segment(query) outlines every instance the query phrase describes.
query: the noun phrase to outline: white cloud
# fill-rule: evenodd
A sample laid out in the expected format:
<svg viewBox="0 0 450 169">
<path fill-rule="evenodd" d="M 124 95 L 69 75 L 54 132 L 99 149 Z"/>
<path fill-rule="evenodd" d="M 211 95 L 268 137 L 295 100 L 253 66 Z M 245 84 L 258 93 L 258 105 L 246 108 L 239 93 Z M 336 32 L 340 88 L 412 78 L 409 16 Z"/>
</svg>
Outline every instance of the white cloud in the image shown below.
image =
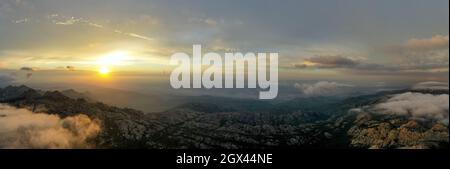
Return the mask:
<svg viewBox="0 0 450 169">
<path fill-rule="evenodd" d="M 378 104 L 374 106 L 375 112 L 383 114 L 388 114 L 405 115 L 410 116 L 415 119 L 432 119 L 448 125 L 449 121 L 449 94 L 436 95 L 419 93 L 406 92 L 408 93 L 399 94 L 395 95 L 386 101 Z"/>
<path fill-rule="evenodd" d="M 29 19 L 27 18 L 23 18 L 25 19 L 21 19 L 13 21 L 14 23 L 18 24 L 25 23 L 29 22 Z"/>
<path fill-rule="evenodd" d="M 80 18 L 79 18 L 72 17 L 68 19 L 63 21 L 56 21 L 55 24 L 60 25 L 73 25 L 82 21 Z"/>
<path fill-rule="evenodd" d="M 188 21 L 189 23 L 198 24 L 207 25 L 205 26 L 213 27 L 217 26 L 219 23 L 218 21 L 211 18 L 201 18 L 191 17 L 193 18 L 189 18 Z"/>
<path fill-rule="evenodd" d="M 296 83 L 295 82 L 294 87 L 298 89 L 304 94 L 308 96 L 324 96 L 335 95 L 341 93 L 343 88 L 347 88 L 354 87 L 353 85 L 339 83 L 335 82 L 321 81 L 313 84 L 302 84 Z"/>
<path fill-rule="evenodd" d="M 149 41 L 153 41 L 153 39 L 147 36 L 131 32 L 126 32 L 121 30 L 113 29 L 101 24 L 91 21 L 87 19 L 76 17 L 69 17 L 57 14 L 51 14 L 53 15 L 48 15 L 47 18 L 48 19 L 53 23 L 57 25 L 62 25 L 67 26 L 80 24 L 90 26 L 95 28 L 104 29 L 107 31 L 109 31 L 122 35 L 143 40 Z"/>
<path fill-rule="evenodd" d="M 93 145 L 88 144 L 88 140 L 96 136 L 100 131 L 100 126 L 98 121 L 91 119 L 85 115 L 80 115 L 63 118 L 61 118 L 56 115 L 52 115 L 40 113 L 34 113 L 25 109 L 19 109 L 2 104 L 0 104 L 0 148 L 88 148 Z"/>
</svg>

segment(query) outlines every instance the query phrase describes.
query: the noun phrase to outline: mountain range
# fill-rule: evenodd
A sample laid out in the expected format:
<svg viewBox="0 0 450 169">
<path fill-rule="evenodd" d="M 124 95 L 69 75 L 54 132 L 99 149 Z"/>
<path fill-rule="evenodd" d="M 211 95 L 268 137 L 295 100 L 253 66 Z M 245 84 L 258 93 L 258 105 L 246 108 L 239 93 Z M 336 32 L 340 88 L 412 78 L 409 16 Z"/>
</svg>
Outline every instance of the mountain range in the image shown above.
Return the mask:
<svg viewBox="0 0 450 169">
<path fill-rule="evenodd" d="M 129 108 L 121 108 L 108 105 L 91 98 L 85 93 L 80 93 L 74 90 L 56 91 L 47 91 L 37 90 L 24 86 L 8 86 L 0 90 L 0 103 L 19 109 L 23 109 L 35 113 L 53 115 L 63 119 L 72 117 L 82 114 L 99 123 L 101 130 L 93 136 L 83 140 L 94 148 L 139 148 L 162 149 L 202 149 L 221 148 L 228 149 L 251 148 L 261 149 L 274 148 L 448 148 L 448 88 L 428 89 L 418 88 L 390 91 L 385 91 L 374 94 L 345 98 L 322 97 L 295 98 L 290 100 L 274 103 L 248 99 L 242 99 L 208 96 L 190 96 L 189 101 L 160 112 L 148 113 Z M 8 132 L 23 132 L 24 125 L 16 130 L 8 130 Z M 0 110 L 0 120 L 9 116 Z M 424 102 L 427 97 L 436 100 Z M 29 148 L 43 148 L 43 146 L 32 146 Z M 0 136 L 4 126 L 0 125 Z M 424 104 L 414 104 L 418 102 Z"/>
</svg>

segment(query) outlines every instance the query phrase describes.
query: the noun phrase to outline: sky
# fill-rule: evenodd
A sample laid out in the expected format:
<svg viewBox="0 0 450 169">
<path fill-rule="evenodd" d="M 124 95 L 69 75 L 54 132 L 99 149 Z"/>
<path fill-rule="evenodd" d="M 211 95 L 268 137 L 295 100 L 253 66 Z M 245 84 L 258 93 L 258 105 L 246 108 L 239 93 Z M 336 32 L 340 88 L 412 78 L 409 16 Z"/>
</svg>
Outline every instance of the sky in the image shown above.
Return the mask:
<svg viewBox="0 0 450 169">
<path fill-rule="evenodd" d="M 168 65 L 170 56 L 177 52 L 192 52 L 192 44 L 202 44 L 204 52 L 279 52 L 280 77 L 285 80 L 314 80 L 347 81 L 357 83 L 365 82 L 369 84 L 412 83 L 423 81 L 437 81 L 448 82 L 449 56 L 449 0 L 322 0 L 288 0 L 280 1 L 258 0 L 233 0 L 221 1 L 199 0 L 65 0 L 0 0 L 0 76 L 3 81 L 18 81 L 20 75 L 22 81 L 38 80 L 31 78 L 40 75 L 48 82 L 57 78 L 61 81 L 73 80 L 74 75 L 81 81 L 89 81 L 82 77 L 97 78 L 99 72 L 106 71 L 116 72 L 116 79 L 111 73 L 109 81 L 117 81 L 140 75 L 151 76 L 166 76 L 172 67 Z"/>
</svg>

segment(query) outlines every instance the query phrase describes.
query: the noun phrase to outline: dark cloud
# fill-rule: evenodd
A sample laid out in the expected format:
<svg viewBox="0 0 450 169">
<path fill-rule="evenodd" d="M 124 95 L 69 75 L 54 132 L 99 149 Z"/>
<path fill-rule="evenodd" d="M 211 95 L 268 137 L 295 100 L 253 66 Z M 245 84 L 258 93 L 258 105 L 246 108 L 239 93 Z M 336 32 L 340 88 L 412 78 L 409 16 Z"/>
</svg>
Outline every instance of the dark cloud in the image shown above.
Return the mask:
<svg viewBox="0 0 450 169">
<path fill-rule="evenodd" d="M 378 64 L 372 63 L 365 63 L 359 60 L 353 59 L 349 57 L 345 57 L 340 55 L 336 55 L 334 56 L 316 56 L 311 58 L 305 59 L 302 63 L 298 64 L 294 64 L 293 67 L 301 69 L 306 68 L 331 69 L 339 69 L 337 68 L 344 69 L 358 70 L 379 71 L 397 71 L 401 69 L 399 66 L 395 67 L 387 65 Z"/>
<path fill-rule="evenodd" d="M 308 68 L 308 65 L 301 63 L 297 64 L 299 63 L 293 64 L 293 67 L 296 68 L 301 69 Z"/>
<path fill-rule="evenodd" d="M 354 67 L 354 66 L 359 64 L 359 62 L 355 60 L 341 56 L 317 56 L 319 57 L 314 57 L 308 60 L 309 61 L 318 65 L 318 67 L 323 68 L 331 68 L 350 67 Z"/>
<path fill-rule="evenodd" d="M 20 70 L 25 71 L 33 71 L 38 70 L 36 68 L 28 67 L 24 67 L 20 68 Z"/>
<path fill-rule="evenodd" d="M 318 56 L 305 60 L 316 64 L 320 67 L 328 68 L 347 67 L 352 67 L 358 64 L 360 64 L 356 61 L 342 56 Z"/>
<path fill-rule="evenodd" d="M 353 67 L 359 64 L 359 62 L 355 60 L 343 56 L 337 55 L 333 56 L 316 56 L 311 58 L 305 59 L 303 63 L 298 64 L 294 64 L 294 67 L 299 68 L 307 68 L 311 67 L 316 68 L 346 68 Z"/>
<path fill-rule="evenodd" d="M 70 71 L 75 71 L 76 70 L 74 66 L 66 66 L 66 69 Z"/>
</svg>

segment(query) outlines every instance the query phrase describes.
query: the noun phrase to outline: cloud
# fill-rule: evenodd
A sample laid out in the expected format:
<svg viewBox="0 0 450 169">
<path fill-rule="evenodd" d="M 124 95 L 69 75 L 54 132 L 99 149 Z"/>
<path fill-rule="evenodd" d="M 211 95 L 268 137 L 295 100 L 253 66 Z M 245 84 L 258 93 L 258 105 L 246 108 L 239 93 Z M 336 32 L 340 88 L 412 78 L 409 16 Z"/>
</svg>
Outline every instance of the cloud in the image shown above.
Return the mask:
<svg viewBox="0 0 450 169">
<path fill-rule="evenodd" d="M 411 88 L 414 90 L 449 90 L 449 83 L 439 82 L 431 81 L 427 81 L 429 82 L 423 82 L 416 84 Z"/>
<path fill-rule="evenodd" d="M 66 66 L 66 69 L 70 71 L 75 71 L 76 70 L 74 66 Z"/>
<path fill-rule="evenodd" d="M 341 55 L 325 55 L 321 56 L 315 56 L 310 58 L 304 59 L 302 63 L 292 65 L 295 68 L 303 69 L 306 68 L 329 69 L 342 69 L 357 70 L 378 71 L 397 71 L 401 69 L 400 67 L 395 67 L 391 66 L 372 63 L 365 63 L 358 59 L 354 59 L 350 57 L 346 57 Z"/>
<path fill-rule="evenodd" d="M 90 20 L 78 17 L 70 17 L 57 14 L 47 15 L 47 19 L 49 19 L 53 24 L 58 25 L 66 26 L 77 25 L 84 25 L 89 26 L 95 28 L 101 29 L 125 36 L 132 37 L 130 38 L 135 38 L 148 41 L 153 41 L 153 39 L 147 36 L 131 32 L 126 32 L 121 30 L 108 28 L 107 26 L 91 21 Z M 149 19 L 147 16 L 147 23 Z M 152 21 L 155 22 L 157 21 Z"/>
<path fill-rule="evenodd" d="M 400 45 L 389 46 L 385 51 L 388 55 L 396 58 L 399 66 L 403 66 L 405 70 L 423 70 L 444 69 L 448 70 L 449 62 L 449 36 L 439 35 L 435 35 L 430 38 L 421 39 L 413 38 L 409 40 L 404 44 Z"/>
<path fill-rule="evenodd" d="M 23 18 L 25 19 L 21 19 L 13 21 L 14 23 L 18 24 L 25 23 L 29 22 L 29 19 L 27 18 Z"/>
<path fill-rule="evenodd" d="M 325 96 L 336 95 L 341 93 L 345 91 L 342 89 L 354 87 L 353 85 L 334 82 L 322 81 L 313 84 L 302 84 L 296 83 L 295 82 L 294 87 L 298 89 L 304 94 L 308 96 Z"/>
<path fill-rule="evenodd" d="M 153 39 L 149 37 L 146 36 L 133 33 L 127 33 L 128 36 L 141 39 L 149 41 L 152 41 Z"/>
<path fill-rule="evenodd" d="M 20 70 L 25 71 L 33 71 L 37 70 L 37 68 L 27 67 L 24 67 L 20 68 Z"/>
<path fill-rule="evenodd" d="M 447 94 L 437 95 L 418 93 L 407 92 L 402 94 L 393 95 L 390 99 L 382 103 L 376 104 L 374 108 L 376 113 L 387 114 L 404 115 L 409 116 L 414 119 L 425 120 L 429 119 L 436 120 L 444 124 L 448 125 L 449 121 L 449 95 Z"/>
<path fill-rule="evenodd" d="M 218 25 L 219 23 L 220 22 L 211 18 L 201 18 L 191 17 L 193 18 L 189 18 L 188 21 L 189 23 L 198 24 L 205 25 L 210 27 L 214 27 Z"/>
<path fill-rule="evenodd" d="M 434 65 L 420 65 L 422 66 L 414 65 L 392 65 L 386 64 L 386 65 L 374 63 L 365 63 L 360 60 L 353 59 L 348 57 L 346 57 L 339 55 L 332 56 L 316 56 L 308 59 L 304 59 L 302 63 L 292 65 L 294 68 L 303 69 L 307 68 L 328 69 L 343 69 L 357 71 L 360 73 L 363 72 L 373 72 L 377 73 L 382 72 L 393 72 L 408 71 L 414 69 L 423 69 L 435 67 Z"/>
<path fill-rule="evenodd" d="M 25 74 L 26 79 L 30 79 L 32 77 L 33 73 L 31 72 L 38 70 L 38 68 L 27 67 L 23 67 L 19 69 L 22 71 L 24 71 L 29 72 Z"/>
<path fill-rule="evenodd" d="M 432 50 L 447 49 L 448 51 L 449 45 L 449 37 L 447 34 L 446 36 L 442 35 L 434 35 L 433 37 L 425 39 L 421 39 L 413 38 L 407 41 L 405 45 L 404 44 L 404 48 L 411 50 L 417 50 L 421 51 L 428 50 Z"/>
<path fill-rule="evenodd" d="M 308 68 L 329 69 L 338 69 L 347 73 L 366 74 L 385 74 L 387 73 L 394 74 L 421 72 L 439 72 L 448 71 L 449 59 L 449 35 L 436 35 L 429 38 L 420 39 L 414 38 L 407 40 L 404 44 L 391 46 L 387 47 L 381 51 L 377 50 L 388 57 L 395 58 L 389 62 L 391 63 L 372 63 L 366 62 L 362 59 L 354 59 L 356 58 L 343 55 L 320 55 L 305 59 L 302 62 L 292 65 L 293 68 L 302 69 Z"/>
<path fill-rule="evenodd" d="M 98 121 L 90 119 L 88 116 L 82 114 L 65 118 L 61 118 L 56 115 L 52 115 L 40 113 L 34 113 L 25 109 L 19 109 L 2 104 L 0 104 L 0 148 L 91 148 L 94 146 L 88 142 L 97 135 L 101 129 Z"/>
<path fill-rule="evenodd" d="M 353 67 L 359 63 L 358 61 L 345 57 L 338 55 L 334 56 L 317 56 L 307 59 L 305 59 L 305 63 L 318 68 L 336 68 L 349 67 Z"/>
<path fill-rule="evenodd" d="M 58 21 L 53 22 L 57 25 L 73 25 L 78 23 L 82 21 L 80 18 L 70 17 L 72 18 L 66 19 L 68 20 Z"/>
</svg>

